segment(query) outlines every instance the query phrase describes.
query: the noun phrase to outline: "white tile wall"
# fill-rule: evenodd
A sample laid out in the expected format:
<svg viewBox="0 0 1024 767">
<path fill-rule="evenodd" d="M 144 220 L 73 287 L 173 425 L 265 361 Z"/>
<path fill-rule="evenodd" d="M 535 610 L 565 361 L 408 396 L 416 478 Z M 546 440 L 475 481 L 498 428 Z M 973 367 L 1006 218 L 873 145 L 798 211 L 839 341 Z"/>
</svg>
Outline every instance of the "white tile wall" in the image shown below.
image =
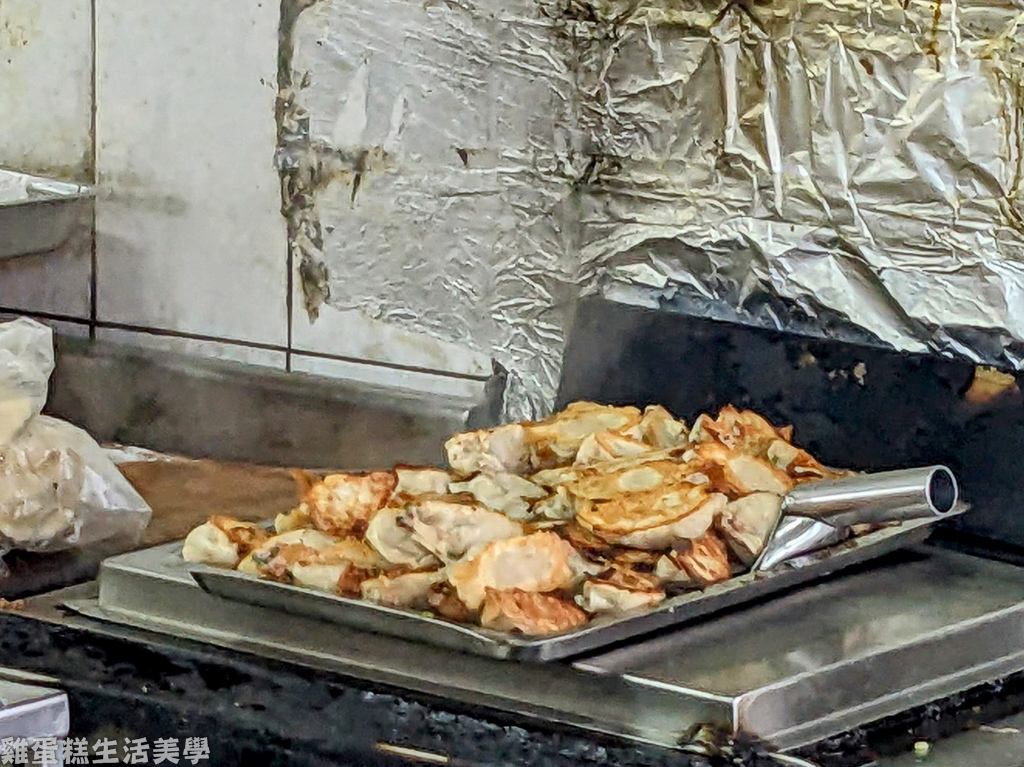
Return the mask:
<svg viewBox="0 0 1024 767">
<path fill-rule="evenodd" d="M 90 135 L 94 55 L 96 91 L 96 169 L 97 338 L 126 344 L 281 368 L 286 364 L 284 351 L 251 347 L 237 341 L 281 346 L 287 345 L 287 244 L 278 175 L 272 163 L 276 146 L 275 107 L 280 3 L 270 0 L 239 5 L 216 0 L 0 0 L 0 165 L 91 181 L 93 143 Z M 462 396 L 477 396 L 483 382 L 353 362 L 362 359 L 486 378 L 491 369 L 488 356 L 374 320 L 363 314 L 324 306 L 315 324 L 306 315 L 296 279 L 293 321 L 293 349 L 296 371 Z M 92 211 L 72 241 L 59 252 L 0 262 L 0 309 L 90 318 Z M 202 335 L 216 340 L 190 339 L 108 327 L 114 324 Z M 83 336 L 86 326 L 58 322 L 60 332 Z M 316 354 L 342 356 L 348 360 L 323 359 Z M 95 53 L 93 47 L 93 2 L 95 6 Z"/>
<path fill-rule="evenodd" d="M 0 4 L 0 167 L 79 181 L 90 182 L 92 159 L 91 119 L 92 97 L 92 0 L 3 0 Z M 84 318 L 90 317 L 90 296 L 92 224 L 90 211 L 85 212 L 73 238 L 56 252 L 0 261 L 0 307 Z"/>
<path fill-rule="evenodd" d="M 215 341 L 156 335 L 144 332 L 118 329 L 101 328 L 97 329 L 96 337 L 101 340 L 158 351 L 199 356 L 273 368 L 283 370 L 285 366 L 285 351 L 249 347 L 242 345 Z"/>
<path fill-rule="evenodd" d="M 285 223 L 280 213 L 279 181 L 273 162 L 276 143 L 275 110 L 279 7 L 276 0 L 240 4 L 207 0 L 96 0 L 98 319 L 271 344 L 287 343 L 286 297 L 287 255 Z"/>
<path fill-rule="evenodd" d="M 90 132 L 92 100 L 92 0 L 3 0 L 0 4 L 0 166 L 85 181 L 89 180 L 92 151 Z"/>
</svg>

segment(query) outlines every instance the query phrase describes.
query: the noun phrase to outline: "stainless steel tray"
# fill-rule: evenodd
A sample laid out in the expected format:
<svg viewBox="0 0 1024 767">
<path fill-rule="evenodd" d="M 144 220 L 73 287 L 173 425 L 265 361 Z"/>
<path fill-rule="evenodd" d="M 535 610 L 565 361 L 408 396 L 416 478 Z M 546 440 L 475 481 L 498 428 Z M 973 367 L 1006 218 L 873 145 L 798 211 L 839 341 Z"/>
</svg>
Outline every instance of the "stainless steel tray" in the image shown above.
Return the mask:
<svg viewBox="0 0 1024 767">
<path fill-rule="evenodd" d="M 82 207 L 94 195 L 89 187 L 0 169 L 0 259 L 51 251 L 66 243 L 80 219 Z"/>
<path fill-rule="evenodd" d="M 911 520 L 855 538 L 830 548 L 795 559 L 773 571 L 745 574 L 698 592 L 690 592 L 668 599 L 656 607 L 639 612 L 596 618 L 582 628 L 542 638 L 528 638 L 461 624 L 413 611 L 390 608 L 365 601 L 261 579 L 235 571 L 203 566 L 190 567 L 189 572 L 202 589 L 219 597 L 364 630 L 391 635 L 493 658 L 542 663 L 578 655 L 673 625 L 679 624 L 796 586 L 925 540 L 935 519 Z"/>
</svg>

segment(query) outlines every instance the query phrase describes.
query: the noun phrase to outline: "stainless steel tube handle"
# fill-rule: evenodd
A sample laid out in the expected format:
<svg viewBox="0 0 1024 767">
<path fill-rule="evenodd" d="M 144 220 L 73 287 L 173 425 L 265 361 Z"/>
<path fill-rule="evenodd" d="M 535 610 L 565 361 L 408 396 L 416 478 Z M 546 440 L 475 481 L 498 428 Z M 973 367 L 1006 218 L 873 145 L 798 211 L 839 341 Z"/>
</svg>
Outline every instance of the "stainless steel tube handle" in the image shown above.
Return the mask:
<svg viewBox="0 0 1024 767">
<path fill-rule="evenodd" d="M 825 521 L 837 527 L 866 523 L 879 523 L 947 515 L 955 510 L 959 499 L 959 487 L 953 474 L 946 466 L 936 466 L 867 474 L 847 478 L 806 483 L 793 489 L 783 501 L 782 515 L 808 517 Z"/>
</svg>

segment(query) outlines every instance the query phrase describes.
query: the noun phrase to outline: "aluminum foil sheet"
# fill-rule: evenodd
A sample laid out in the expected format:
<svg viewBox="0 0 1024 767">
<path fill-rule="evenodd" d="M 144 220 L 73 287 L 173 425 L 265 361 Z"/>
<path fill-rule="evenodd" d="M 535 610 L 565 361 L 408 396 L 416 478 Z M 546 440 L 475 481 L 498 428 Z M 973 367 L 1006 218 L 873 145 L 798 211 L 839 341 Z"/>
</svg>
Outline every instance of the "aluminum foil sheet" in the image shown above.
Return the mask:
<svg viewBox="0 0 1024 767">
<path fill-rule="evenodd" d="M 1024 3 L 1020 0 L 783 0 L 761 3 L 618 0 L 450 0 L 424 3 L 297 0 L 282 29 L 282 167 L 293 250 L 301 265 L 309 312 L 325 301 L 490 353 L 510 371 L 506 416 L 528 418 L 550 408 L 575 299 L 586 293 L 785 329 L 808 329 L 1020 369 L 1024 362 L 1024 141 Z"/>
</svg>

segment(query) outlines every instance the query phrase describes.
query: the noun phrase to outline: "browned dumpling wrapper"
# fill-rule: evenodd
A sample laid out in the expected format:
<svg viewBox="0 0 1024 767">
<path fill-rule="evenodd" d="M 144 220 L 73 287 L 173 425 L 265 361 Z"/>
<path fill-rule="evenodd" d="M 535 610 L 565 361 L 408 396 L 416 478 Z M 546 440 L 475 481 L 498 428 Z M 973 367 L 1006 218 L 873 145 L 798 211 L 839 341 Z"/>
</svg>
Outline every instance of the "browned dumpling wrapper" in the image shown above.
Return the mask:
<svg viewBox="0 0 1024 767">
<path fill-rule="evenodd" d="M 581 525 L 608 541 L 620 545 L 653 550 L 669 548 L 675 540 L 699 538 L 710 528 L 716 516 L 725 507 L 726 499 L 723 495 L 708 492 L 705 487 L 682 483 L 674 489 L 627 494 L 613 500 L 589 503 L 579 508 L 577 518 Z"/>
<path fill-rule="evenodd" d="M 705 586 L 724 581 L 732 577 L 732 571 L 725 544 L 711 531 L 700 538 L 689 542 L 685 550 L 672 552 L 668 556 L 698 584 Z"/>
<path fill-rule="evenodd" d="M 446 581 L 442 581 L 432 586 L 427 595 L 428 605 L 439 615 L 449 620 L 464 623 L 474 622 L 477 614 L 466 605 L 459 597 L 454 587 Z"/>
<path fill-rule="evenodd" d="M 784 472 L 778 469 L 766 460 L 731 449 L 719 443 L 711 442 L 697 446 L 687 457 L 691 460 L 688 465 L 708 476 L 713 486 L 731 497 L 737 497 L 755 492 L 770 492 L 783 496 L 793 488 L 793 480 Z"/>
<path fill-rule="evenodd" d="M 517 589 L 499 590 L 487 588 L 480 617 L 482 627 L 505 631 L 517 630 L 529 636 L 542 636 L 565 631 L 583 624 L 587 621 L 587 615 L 580 609 L 567 601 L 556 596 Z"/>
<path fill-rule="evenodd" d="M 472 610 L 480 609 L 487 589 L 502 591 L 514 589 L 535 592 L 548 592 L 572 587 L 580 575 L 574 567 L 574 560 L 579 556 L 566 541 L 553 532 L 545 531 L 490 543 L 476 556 L 449 566 L 448 579 L 456 589 L 461 600 Z"/>
<path fill-rule="evenodd" d="M 692 442 L 705 442 L 712 439 L 729 448 L 757 457 L 764 457 L 770 444 L 778 438 L 788 442 L 793 434 L 791 429 L 778 429 L 757 413 L 747 410 L 741 411 L 732 406 L 724 406 L 715 420 L 703 415 L 698 419 L 690 436 Z"/>
<path fill-rule="evenodd" d="M 193 529 L 186 538 L 183 546 L 182 555 L 185 561 L 195 562 L 224 567 L 235 567 L 239 561 L 269 538 L 267 531 L 257 525 L 221 515 L 214 515 L 205 523 Z"/>
<path fill-rule="evenodd" d="M 363 581 L 360 585 L 361 597 L 388 606 L 401 608 L 422 609 L 429 607 L 429 596 L 433 587 L 444 580 L 444 573 L 440 571 L 429 571 L 425 572 L 413 572 L 395 575 L 383 575 Z"/>
<path fill-rule="evenodd" d="M 586 402 L 577 402 L 569 405 L 561 412 L 541 421 L 521 424 L 509 424 L 486 430 L 456 434 L 444 445 L 448 461 L 453 470 L 465 476 L 481 473 L 509 473 L 516 474 L 572 464 L 584 440 L 592 434 L 627 429 L 640 423 L 641 413 L 636 407 L 615 407 Z"/>
<path fill-rule="evenodd" d="M 325 533 L 342 537 L 353 535 L 362 535 L 374 514 L 388 502 L 396 486 L 396 477 L 390 472 L 377 471 L 362 475 L 354 474 L 330 474 L 310 489 L 306 501 L 311 521 L 315 527 Z"/>
<path fill-rule="evenodd" d="M 425 496 L 407 504 L 403 512 L 398 518 L 398 524 L 409 529 L 415 542 L 444 562 L 454 562 L 474 553 L 491 542 L 521 535 L 523 531 L 522 525 L 500 513 L 489 509 L 469 494 L 442 496 Z"/>
</svg>

